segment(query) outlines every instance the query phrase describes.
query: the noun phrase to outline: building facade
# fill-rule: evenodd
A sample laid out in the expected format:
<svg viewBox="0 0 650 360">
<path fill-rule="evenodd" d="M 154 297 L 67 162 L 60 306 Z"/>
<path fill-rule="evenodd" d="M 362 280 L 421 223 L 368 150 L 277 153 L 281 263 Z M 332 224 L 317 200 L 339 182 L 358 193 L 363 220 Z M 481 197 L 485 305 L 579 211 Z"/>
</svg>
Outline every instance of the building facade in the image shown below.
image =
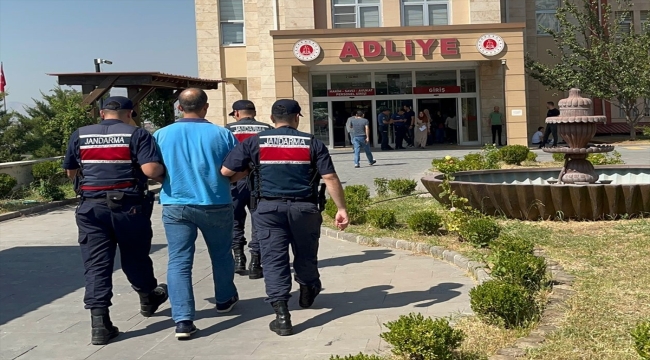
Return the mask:
<svg viewBox="0 0 650 360">
<path fill-rule="evenodd" d="M 353 111 L 361 109 L 371 121 L 373 144 L 378 142 L 376 120 L 378 112 L 385 108 L 393 110 L 409 105 L 417 112 L 426 109 L 435 117 L 438 112 L 443 119 L 450 118 L 457 126 L 457 142 L 461 145 L 481 145 L 493 142 L 488 115 L 497 105 L 505 117 L 504 135 L 509 144 L 528 144 L 531 134 L 544 122 L 546 101 L 556 101 L 564 95 L 548 92 L 525 74 L 524 57 L 527 52 L 534 56 L 544 57 L 546 48 L 552 45 L 552 39 L 538 30 L 542 26 L 553 26 L 557 0 L 195 0 L 199 70 L 199 77 L 226 80 L 224 87 L 210 93 L 210 120 L 218 124 L 227 123 L 230 104 L 239 99 L 250 99 L 257 105 L 259 121 L 269 121 L 271 104 L 278 98 L 295 98 L 303 108 L 302 130 L 312 133 L 331 147 L 346 145 L 345 122 Z M 643 15 L 641 7 L 638 13 L 640 22 Z"/>
</svg>

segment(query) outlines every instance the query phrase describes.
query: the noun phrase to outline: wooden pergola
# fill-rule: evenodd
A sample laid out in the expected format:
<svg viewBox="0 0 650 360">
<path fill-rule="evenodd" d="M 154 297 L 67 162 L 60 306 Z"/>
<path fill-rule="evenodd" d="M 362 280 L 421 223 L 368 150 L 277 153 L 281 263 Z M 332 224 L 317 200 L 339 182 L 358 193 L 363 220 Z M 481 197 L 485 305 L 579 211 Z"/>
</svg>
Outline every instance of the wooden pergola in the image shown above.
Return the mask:
<svg viewBox="0 0 650 360">
<path fill-rule="evenodd" d="M 88 73 L 71 73 L 47 74 L 58 77 L 58 85 L 81 86 L 83 95 L 83 105 L 93 105 L 93 112 L 97 114 L 96 101 L 109 92 L 111 88 L 127 88 L 127 97 L 133 101 L 137 113 L 140 102 L 153 92 L 156 91 L 167 100 L 174 103 L 182 90 L 189 88 L 198 88 L 206 90 L 213 90 L 218 89 L 218 84 L 226 81 L 204 79 L 158 72 L 92 72 Z M 133 119 L 139 127 L 141 124 L 141 120 L 137 117 Z"/>
</svg>

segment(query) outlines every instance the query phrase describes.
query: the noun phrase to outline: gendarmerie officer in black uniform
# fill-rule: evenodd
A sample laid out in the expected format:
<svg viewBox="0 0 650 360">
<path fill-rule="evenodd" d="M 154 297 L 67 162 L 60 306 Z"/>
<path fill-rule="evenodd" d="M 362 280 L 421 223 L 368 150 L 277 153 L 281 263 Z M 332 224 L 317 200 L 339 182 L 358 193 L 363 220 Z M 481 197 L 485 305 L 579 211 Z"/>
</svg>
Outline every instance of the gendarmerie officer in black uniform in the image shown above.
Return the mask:
<svg viewBox="0 0 650 360">
<path fill-rule="evenodd" d="M 233 242 L 232 246 L 235 263 L 235 273 L 242 275 L 246 274 L 246 264 L 247 260 L 243 250 L 246 244 L 245 231 L 245 223 L 247 215 L 246 210 L 247 206 L 251 212 L 251 199 L 248 178 L 244 178 L 235 183 L 231 184 L 231 192 L 233 200 L 234 215 Z M 266 130 L 274 128 L 268 124 L 255 120 L 256 112 L 254 103 L 248 100 L 238 100 L 231 105 L 233 110 L 229 115 L 237 121 L 224 126 L 231 131 L 240 143 L 248 138 Z M 251 218 L 251 239 L 249 244 L 249 248 L 251 253 L 251 260 L 248 273 L 250 279 L 258 279 L 263 277 L 263 273 L 261 265 L 260 249 L 256 234 L 256 228 Z"/>
<path fill-rule="evenodd" d="M 292 288 L 289 251 L 290 244 L 294 257 L 295 280 L 300 284 L 299 305 L 304 308 L 310 307 L 321 290 L 321 283 L 317 265 L 317 256 L 324 203 L 324 185 L 319 192 L 319 184 L 321 177 L 338 209 L 334 225 L 343 230 L 349 224 L 342 187 L 326 146 L 312 135 L 297 130 L 301 109 L 297 101 L 284 99 L 274 102 L 271 118 L 276 128 L 251 137 L 235 147 L 225 160 L 222 169 L 222 175 L 235 179 L 250 170 L 254 186 L 251 190 L 258 203 L 253 215 L 261 249 L 263 269 L 268 302 L 272 305 L 277 318 L 270 323 L 270 329 L 282 336 L 291 335 L 293 330 L 287 305 Z"/>
<path fill-rule="evenodd" d="M 104 345 L 119 334 L 118 329 L 111 322 L 108 309 L 111 305 L 112 291 L 112 275 L 116 250 L 119 246 L 122 268 L 133 288 L 139 294 L 142 316 L 150 317 L 168 298 L 166 284 L 158 284 L 154 274 L 153 264 L 149 254 L 153 235 L 150 218 L 153 205 L 153 196 L 147 191 L 147 178 L 162 180 L 165 170 L 153 138 L 146 130 L 130 125 L 133 115 L 133 103 L 126 97 L 117 96 L 106 99 L 100 113 L 103 120 L 98 124 L 81 127 L 71 135 L 63 165 L 69 177 L 74 180 L 81 170 L 82 175 L 78 192 L 81 197 L 76 213 L 81 253 L 85 269 L 86 290 L 84 298 L 85 308 L 91 310 L 91 342 L 95 345 Z"/>
</svg>

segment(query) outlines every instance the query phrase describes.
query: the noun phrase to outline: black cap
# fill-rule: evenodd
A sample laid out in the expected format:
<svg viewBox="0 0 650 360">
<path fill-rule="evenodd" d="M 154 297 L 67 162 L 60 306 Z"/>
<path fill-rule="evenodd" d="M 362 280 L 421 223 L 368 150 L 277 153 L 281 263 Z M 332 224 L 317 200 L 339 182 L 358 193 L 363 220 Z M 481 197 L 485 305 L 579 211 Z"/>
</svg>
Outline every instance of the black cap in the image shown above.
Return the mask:
<svg viewBox="0 0 650 360">
<path fill-rule="evenodd" d="M 102 110 L 111 110 L 115 111 L 120 110 L 134 110 L 134 105 L 132 101 L 126 97 L 120 96 L 112 96 L 103 101 Z M 133 112 L 131 116 L 135 117 L 137 116 L 137 112 Z"/>
<path fill-rule="evenodd" d="M 272 107 L 272 115 L 284 115 L 297 114 L 302 117 L 301 108 L 297 101 L 289 99 L 280 99 L 275 102 Z"/>
<path fill-rule="evenodd" d="M 233 103 L 232 108 L 233 112 L 229 113 L 229 116 L 234 116 L 235 111 L 243 110 L 252 111 L 256 111 L 255 106 L 253 102 L 248 100 L 238 100 Z"/>
</svg>

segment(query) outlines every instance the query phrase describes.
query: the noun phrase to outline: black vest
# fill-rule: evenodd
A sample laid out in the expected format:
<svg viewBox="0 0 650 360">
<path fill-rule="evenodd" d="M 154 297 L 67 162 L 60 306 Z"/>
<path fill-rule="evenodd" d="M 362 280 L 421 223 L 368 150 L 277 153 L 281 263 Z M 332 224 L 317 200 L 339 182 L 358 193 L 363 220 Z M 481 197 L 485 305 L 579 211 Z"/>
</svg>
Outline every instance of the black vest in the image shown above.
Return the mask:
<svg viewBox="0 0 650 360">
<path fill-rule="evenodd" d="M 259 193 L 262 198 L 273 198 L 280 197 L 310 199 L 316 199 L 319 180 L 318 172 L 315 166 L 315 159 L 311 159 L 311 147 L 314 136 L 289 127 L 281 127 L 275 129 L 267 130 L 258 136 L 259 151 L 258 178 Z"/>
<path fill-rule="evenodd" d="M 130 192 L 137 194 L 142 192 L 144 184 L 139 184 L 139 179 L 143 176 L 131 154 L 131 139 L 137 128 L 121 122 L 109 125 L 99 124 L 86 126 L 79 129 L 79 147 L 80 163 L 83 175 L 80 188 L 84 194 L 115 190 Z"/>
</svg>

